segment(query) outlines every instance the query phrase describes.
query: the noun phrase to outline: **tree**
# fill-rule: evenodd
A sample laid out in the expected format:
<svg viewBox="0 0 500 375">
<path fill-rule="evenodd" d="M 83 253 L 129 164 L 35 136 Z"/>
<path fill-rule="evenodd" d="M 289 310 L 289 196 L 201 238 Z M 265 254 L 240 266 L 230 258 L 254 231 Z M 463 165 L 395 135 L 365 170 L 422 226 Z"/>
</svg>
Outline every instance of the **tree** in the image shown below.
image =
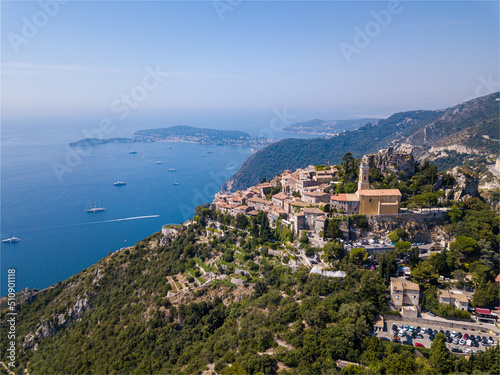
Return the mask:
<svg viewBox="0 0 500 375">
<path fill-rule="evenodd" d="M 412 277 L 416 283 L 422 286 L 426 289 L 430 287 L 431 283 L 433 285 L 437 284 L 437 281 L 439 277 L 439 274 L 432 265 L 432 264 L 427 261 L 423 261 L 412 270 Z"/>
<path fill-rule="evenodd" d="M 406 241 L 400 241 L 395 244 L 395 250 L 398 255 L 400 255 L 410 251 L 412 245 L 410 242 Z"/>
<path fill-rule="evenodd" d="M 477 241 L 470 237 L 464 236 L 458 236 L 455 241 L 450 244 L 450 249 L 459 252 L 467 258 L 473 253 L 477 250 L 477 245 L 478 245 Z"/>
<path fill-rule="evenodd" d="M 407 232 L 402 228 L 396 228 L 396 229 L 391 232 L 390 232 L 388 236 L 391 241 L 391 242 L 395 243 L 400 240 L 404 240 L 409 237 L 409 233 Z"/>
<path fill-rule="evenodd" d="M 446 347 L 446 336 L 442 333 L 437 333 L 431 345 L 431 351 L 429 359 L 431 363 L 436 370 L 437 373 L 443 373 L 441 374 L 449 373 L 452 369 L 452 364 L 450 360 L 450 353 Z"/>
<path fill-rule="evenodd" d="M 323 249 L 324 257 L 323 257 L 326 262 L 331 262 L 337 258 L 339 260 L 343 258 L 345 254 L 343 246 L 341 242 L 336 241 L 334 242 L 329 242 L 325 245 Z"/>
<path fill-rule="evenodd" d="M 300 239 L 300 242 L 303 246 L 309 243 L 309 238 L 307 234 L 307 231 L 303 231 Z"/>
<path fill-rule="evenodd" d="M 328 219 L 326 225 L 324 229 L 324 238 L 340 238 L 342 237 L 342 233 L 340 229 L 340 227 L 337 220 L 333 219 Z"/>
<path fill-rule="evenodd" d="M 236 227 L 240 229 L 244 229 L 247 227 L 248 223 L 248 219 L 245 214 L 239 213 L 236 216 Z"/>
<path fill-rule="evenodd" d="M 450 220 L 450 222 L 454 224 L 455 223 L 459 222 L 462 216 L 462 212 L 458 207 L 457 205 L 453 205 L 447 215 Z"/>
<path fill-rule="evenodd" d="M 361 248 L 358 247 L 351 250 L 350 254 L 351 258 L 356 264 L 361 265 L 363 261 L 364 261 L 368 258 L 368 254 L 365 249 Z"/>
</svg>

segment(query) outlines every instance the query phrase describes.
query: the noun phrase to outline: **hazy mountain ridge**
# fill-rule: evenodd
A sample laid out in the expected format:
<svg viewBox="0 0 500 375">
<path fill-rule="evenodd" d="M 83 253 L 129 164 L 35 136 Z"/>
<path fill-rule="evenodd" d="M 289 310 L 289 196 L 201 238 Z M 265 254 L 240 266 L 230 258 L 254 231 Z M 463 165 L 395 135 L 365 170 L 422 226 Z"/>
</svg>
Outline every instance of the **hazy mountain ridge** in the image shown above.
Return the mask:
<svg viewBox="0 0 500 375">
<path fill-rule="evenodd" d="M 293 124 L 284 128 L 283 131 L 289 133 L 302 133 L 306 134 L 329 135 L 337 134 L 346 130 L 354 130 L 368 123 L 373 123 L 379 120 L 375 118 L 364 118 L 360 119 L 338 120 L 326 120 L 316 119 L 304 122 L 296 123 Z"/>
<path fill-rule="evenodd" d="M 233 191 L 246 188 L 259 182 L 264 177 L 272 177 L 279 174 L 284 170 L 302 168 L 312 164 L 338 164 L 345 152 L 351 152 L 356 157 L 360 157 L 367 153 L 372 153 L 389 146 L 412 148 L 417 158 L 434 160 L 437 155 L 426 152 L 432 147 L 447 143 L 461 145 L 468 148 L 473 152 L 479 151 L 488 154 L 494 149 L 494 140 L 478 141 L 476 135 L 484 131 L 490 136 L 495 134 L 495 126 L 498 130 L 498 93 L 483 96 L 444 110 L 421 110 L 396 113 L 384 120 L 380 120 L 374 124 L 368 124 L 353 131 L 347 131 L 327 139 L 285 139 L 260 150 L 248 158 L 234 176 L 223 185 L 222 190 Z M 450 165 L 461 165 L 458 161 L 454 164 L 452 159 Z M 467 131 L 472 135 L 466 137 Z"/>
</svg>

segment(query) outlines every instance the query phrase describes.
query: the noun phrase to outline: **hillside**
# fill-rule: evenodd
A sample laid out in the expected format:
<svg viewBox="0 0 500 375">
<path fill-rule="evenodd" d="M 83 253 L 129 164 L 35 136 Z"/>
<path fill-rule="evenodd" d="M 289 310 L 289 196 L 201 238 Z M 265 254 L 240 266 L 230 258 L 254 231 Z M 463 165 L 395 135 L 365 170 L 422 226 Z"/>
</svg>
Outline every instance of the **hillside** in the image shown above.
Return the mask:
<svg viewBox="0 0 500 375">
<path fill-rule="evenodd" d="M 340 242 L 330 242 L 322 250 L 289 240 L 289 232 L 270 229 L 266 214 L 250 219 L 230 216 L 199 206 L 194 221 L 167 229 L 174 232 L 164 236 L 160 231 L 129 248 L 112 253 L 87 269 L 42 291 L 24 290 L 16 295 L 16 373 L 23 374 L 26 368 L 30 374 L 94 374 L 117 373 L 146 374 L 209 374 L 213 372 L 220 374 L 307 374 L 338 373 L 337 360 L 344 360 L 359 363 L 371 373 L 403 374 L 420 373 L 498 373 L 499 346 L 487 347 L 472 360 L 452 355 L 444 348 L 444 335 L 436 337 L 431 348 L 418 348 L 384 341 L 370 335 L 377 314 L 386 312 L 387 278 L 383 275 L 384 265 L 374 270 L 353 255 L 345 253 Z M 333 270 L 342 270 L 346 274 L 340 278 L 319 276 L 303 265 L 295 269 L 290 265 L 304 248 L 329 261 Z M 492 211 L 476 200 L 464 208 L 464 225 L 456 230 L 469 232 L 478 222 L 491 224 Z M 0 313 L 3 331 L 7 328 L 8 311 L 7 298 L 1 298 Z M 1 340 L 2 362 L 7 363 L 8 340 Z M 443 267 L 441 263 L 422 262 L 420 267 Z M 490 267 L 485 267 L 480 274 L 490 282 Z M 274 238 L 273 242 L 263 242 L 264 235 Z M 419 279 L 423 286 L 428 282 L 424 275 Z M 432 284 L 437 285 L 437 274 L 432 276 Z"/>
<path fill-rule="evenodd" d="M 494 150 L 498 150 L 498 103 L 499 92 L 463 103 L 445 110 L 426 111 L 422 110 L 397 113 L 374 124 L 368 124 L 354 131 L 348 131 L 327 139 L 285 139 L 258 151 L 247 159 L 233 177 L 223 185 L 222 190 L 233 191 L 246 188 L 257 183 L 264 177 L 268 178 L 278 174 L 287 169 L 297 169 L 313 164 L 338 164 L 345 152 L 351 152 L 356 158 L 392 145 L 413 148 L 416 158 L 435 160 L 438 155 L 429 152 L 435 147 L 448 144 L 453 149 L 476 155 L 480 153 L 489 154 Z M 478 139 L 484 133 L 490 137 Z M 451 167 L 460 163 L 450 163 Z"/>
<path fill-rule="evenodd" d="M 221 130 L 180 125 L 166 128 L 159 128 L 139 130 L 134 133 L 134 138 L 86 138 L 69 144 L 70 147 L 84 146 L 113 143 L 150 142 L 160 142 L 164 141 L 175 142 L 186 142 L 204 144 L 227 145 L 254 147 L 258 148 L 263 147 L 272 143 L 272 141 L 262 138 L 252 137 L 246 132 L 230 130 Z"/>
</svg>

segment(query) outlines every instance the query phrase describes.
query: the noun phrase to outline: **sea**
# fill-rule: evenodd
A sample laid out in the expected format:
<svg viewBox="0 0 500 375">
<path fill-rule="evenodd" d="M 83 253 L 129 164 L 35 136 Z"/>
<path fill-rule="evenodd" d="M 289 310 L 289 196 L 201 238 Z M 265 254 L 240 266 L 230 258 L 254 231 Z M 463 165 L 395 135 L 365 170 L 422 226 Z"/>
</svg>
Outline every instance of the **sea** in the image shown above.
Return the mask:
<svg viewBox="0 0 500 375">
<path fill-rule="evenodd" d="M 1 240 L 16 236 L 22 241 L 15 243 L 1 243 L 1 296 L 6 295 L 8 269 L 16 269 L 16 292 L 23 288 L 42 289 L 65 279 L 92 265 L 111 252 L 127 247 L 160 230 L 163 225 L 183 222 L 191 218 L 195 207 L 199 204 L 209 203 L 225 181 L 233 175 L 254 150 L 248 147 L 205 145 L 190 143 L 114 143 L 78 149 L 70 148 L 69 143 L 99 131 L 99 119 L 95 118 L 2 118 L 1 131 Z M 191 126 L 244 130 L 255 136 L 263 135 L 276 140 L 293 137 L 302 138 L 310 136 L 284 133 L 278 128 L 269 125 L 270 121 L 268 115 L 234 122 L 234 117 L 205 120 L 202 116 Z M 104 137 L 131 137 L 135 130 L 185 124 L 175 119 L 168 123 L 151 117 L 140 121 L 121 124 Z M 104 207 L 106 211 L 91 213 L 86 211 L 94 207 Z M 113 186 L 118 181 L 126 182 L 125 186 Z"/>
</svg>

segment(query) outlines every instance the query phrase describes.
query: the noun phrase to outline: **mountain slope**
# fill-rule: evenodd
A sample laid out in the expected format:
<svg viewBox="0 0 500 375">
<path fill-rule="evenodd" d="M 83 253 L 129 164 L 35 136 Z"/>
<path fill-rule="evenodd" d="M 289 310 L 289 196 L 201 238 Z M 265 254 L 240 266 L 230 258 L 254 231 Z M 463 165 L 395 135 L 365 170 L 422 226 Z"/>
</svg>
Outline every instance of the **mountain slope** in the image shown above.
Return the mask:
<svg viewBox="0 0 500 375">
<path fill-rule="evenodd" d="M 486 132 L 493 135 L 498 127 L 498 92 L 463 103 L 445 110 L 426 111 L 422 110 L 397 113 L 372 125 L 368 124 L 354 131 L 349 131 L 327 139 L 286 139 L 271 145 L 257 152 L 248 158 L 234 176 L 224 184 L 223 191 L 233 191 L 246 188 L 259 182 L 264 177 L 272 177 L 287 169 L 293 170 L 312 164 L 338 164 L 345 152 L 351 152 L 356 158 L 390 145 L 398 147 L 403 146 L 414 148 L 416 157 L 432 159 L 433 155 L 426 152 L 434 146 L 439 146 L 442 141 L 465 146 L 473 144 L 481 148 L 472 151 L 488 153 L 493 149 L 494 140 L 485 140 L 485 145 L 477 143 L 475 137 L 478 132 Z M 471 132 L 472 136 L 464 137 L 465 132 Z M 462 138 L 455 136 L 462 134 Z"/>
</svg>

